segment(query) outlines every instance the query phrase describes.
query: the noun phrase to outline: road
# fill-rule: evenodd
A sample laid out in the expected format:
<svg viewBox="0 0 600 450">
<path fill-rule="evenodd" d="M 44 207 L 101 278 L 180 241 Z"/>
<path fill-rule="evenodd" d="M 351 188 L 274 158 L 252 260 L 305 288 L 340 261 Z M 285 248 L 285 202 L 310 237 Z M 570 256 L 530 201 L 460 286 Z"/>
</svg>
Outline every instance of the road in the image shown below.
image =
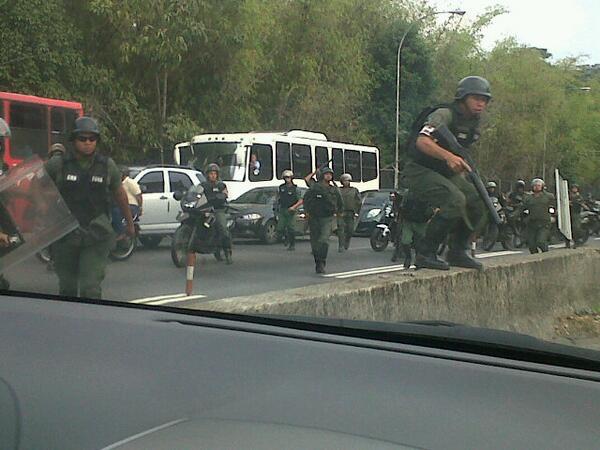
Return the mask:
<svg viewBox="0 0 600 450">
<path fill-rule="evenodd" d="M 334 279 L 347 279 L 369 274 L 399 271 L 405 270 L 403 266 L 390 261 L 392 253 L 391 246 L 381 254 L 371 250 L 368 238 L 353 238 L 350 250 L 342 254 L 337 253 L 337 241 L 333 236 L 330 240 L 330 251 L 327 267 L 328 273 L 323 276 L 315 274 L 313 261 L 308 240 L 298 241 L 296 252 L 289 252 L 281 245 L 265 245 L 252 241 L 237 241 L 234 248 L 234 264 L 230 266 L 217 262 L 210 254 L 198 257 L 193 296 L 184 297 L 185 281 L 185 269 L 175 268 L 170 257 L 170 239 L 164 239 L 160 247 L 152 250 L 140 248 L 126 262 L 113 262 L 109 265 L 103 287 L 103 297 L 107 299 L 140 303 L 183 307 L 221 298 L 249 295 L 292 288 L 314 285 L 315 289 L 327 289 L 326 283 Z M 5 272 L 13 290 L 52 294 L 57 294 L 57 278 L 38 258 L 33 257 Z M 493 252 L 482 252 L 477 256 L 483 259 L 492 258 L 519 259 L 527 250 L 505 251 L 498 250 Z M 588 245 L 600 246 L 600 238 L 591 238 Z"/>
</svg>

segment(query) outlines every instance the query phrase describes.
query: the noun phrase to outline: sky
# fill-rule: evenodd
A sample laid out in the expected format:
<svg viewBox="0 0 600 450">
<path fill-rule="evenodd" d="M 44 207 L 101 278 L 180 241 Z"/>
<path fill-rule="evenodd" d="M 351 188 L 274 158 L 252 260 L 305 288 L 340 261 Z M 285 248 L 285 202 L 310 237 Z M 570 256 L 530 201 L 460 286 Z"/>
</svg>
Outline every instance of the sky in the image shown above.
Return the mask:
<svg viewBox="0 0 600 450">
<path fill-rule="evenodd" d="M 474 18 L 490 6 L 498 4 L 504 6 L 509 12 L 496 18 L 484 32 L 483 46 L 487 49 L 493 48 L 495 42 L 512 35 L 519 43 L 547 49 L 553 56 L 553 60 L 574 56 L 589 55 L 581 61 L 586 64 L 600 63 L 600 0 L 461 0 L 431 0 L 438 10 L 464 9 L 467 13 L 463 19 Z"/>
</svg>

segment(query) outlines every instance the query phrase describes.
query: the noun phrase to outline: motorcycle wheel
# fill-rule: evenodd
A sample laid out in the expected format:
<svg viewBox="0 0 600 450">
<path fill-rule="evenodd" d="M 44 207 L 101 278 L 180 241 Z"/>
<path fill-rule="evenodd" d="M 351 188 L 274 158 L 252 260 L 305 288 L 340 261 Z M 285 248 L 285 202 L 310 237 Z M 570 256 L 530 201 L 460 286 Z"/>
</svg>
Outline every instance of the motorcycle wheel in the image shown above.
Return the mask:
<svg viewBox="0 0 600 450">
<path fill-rule="evenodd" d="M 581 227 L 581 229 L 582 235 L 577 239 L 576 243 L 578 246 L 585 245 L 587 242 L 590 236 L 590 230 L 586 227 Z"/>
<path fill-rule="evenodd" d="M 36 255 L 40 261 L 42 261 L 44 263 L 49 263 L 51 259 L 50 254 L 49 247 L 47 247 L 38 252 Z"/>
<path fill-rule="evenodd" d="M 482 248 L 486 251 L 492 251 L 498 239 L 499 229 L 496 224 L 489 224 L 485 234 L 482 239 Z"/>
<path fill-rule="evenodd" d="M 370 244 L 373 250 L 377 252 L 381 252 L 385 250 L 389 243 L 389 237 L 384 235 L 381 228 L 376 227 L 373 231 L 370 238 Z"/>
<path fill-rule="evenodd" d="M 156 236 L 148 235 L 146 236 L 140 236 L 140 241 L 144 247 L 145 247 L 149 249 L 157 249 L 160 244 L 163 238 L 163 236 Z"/>
<path fill-rule="evenodd" d="M 504 250 L 514 250 L 515 248 L 514 244 L 515 238 L 515 231 L 513 227 L 509 225 L 506 225 L 503 231 L 503 235 L 501 239 L 501 244 Z"/>
<path fill-rule="evenodd" d="M 175 266 L 179 268 L 185 267 L 187 263 L 187 256 L 189 243 L 192 233 L 192 227 L 182 223 L 173 234 L 171 246 L 171 257 Z"/>
<path fill-rule="evenodd" d="M 125 237 L 121 240 L 116 242 L 115 246 L 111 250 L 109 254 L 110 258 L 114 261 L 123 261 L 128 259 L 133 253 L 135 249 L 136 245 L 136 238 Z"/>
</svg>

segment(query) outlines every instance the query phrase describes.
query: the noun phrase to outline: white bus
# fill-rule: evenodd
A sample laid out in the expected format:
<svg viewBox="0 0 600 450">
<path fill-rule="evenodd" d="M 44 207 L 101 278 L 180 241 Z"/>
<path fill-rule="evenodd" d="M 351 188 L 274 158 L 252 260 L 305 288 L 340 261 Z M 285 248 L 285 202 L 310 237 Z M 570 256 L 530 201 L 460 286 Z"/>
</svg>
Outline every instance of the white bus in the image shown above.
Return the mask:
<svg viewBox="0 0 600 450">
<path fill-rule="evenodd" d="M 327 164 L 332 168 L 336 181 L 342 173 L 351 173 L 353 180 L 353 185 L 361 191 L 379 189 L 379 150 L 375 147 L 329 141 L 324 134 L 299 130 L 293 130 L 288 132 L 257 132 L 226 134 L 204 134 L 195 136 L 189 143 L 178 144 L 174 151 L 174 159 L 177 164 L 189 164 L 192 158 L 194 167 L 203 171 L 209 163 L 217 163 L 221 169 L 221 177 L 228 187 L 230 199 L 234 199 L 251 189 L 258 187 L 276 186 L 282 183 L 281 174 L 285 169 L 293 170 L 295 178 L 302 179 L 314 170 Z"/>
</svg>

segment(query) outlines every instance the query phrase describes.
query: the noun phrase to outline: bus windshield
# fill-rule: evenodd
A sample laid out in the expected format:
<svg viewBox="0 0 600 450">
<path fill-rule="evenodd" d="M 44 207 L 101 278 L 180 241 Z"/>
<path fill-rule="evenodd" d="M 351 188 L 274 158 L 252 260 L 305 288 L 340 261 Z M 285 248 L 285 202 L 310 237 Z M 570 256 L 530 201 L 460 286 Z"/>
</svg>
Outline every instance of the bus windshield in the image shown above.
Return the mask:
<svg viewBox="0 0 600 450">
<path fill-rule="evenodd" d="M 204 142 L 193 144 L 195 158 L 193 166 L 198 170 L 205 171 L 208 164 L 215 163 L 219 165 L 220 169 L 220 178 L 224 181 L 244 181 L 245 165 L 245 151 L 243 147 L 239 147 L 239 142 Z"/>
</svg>

